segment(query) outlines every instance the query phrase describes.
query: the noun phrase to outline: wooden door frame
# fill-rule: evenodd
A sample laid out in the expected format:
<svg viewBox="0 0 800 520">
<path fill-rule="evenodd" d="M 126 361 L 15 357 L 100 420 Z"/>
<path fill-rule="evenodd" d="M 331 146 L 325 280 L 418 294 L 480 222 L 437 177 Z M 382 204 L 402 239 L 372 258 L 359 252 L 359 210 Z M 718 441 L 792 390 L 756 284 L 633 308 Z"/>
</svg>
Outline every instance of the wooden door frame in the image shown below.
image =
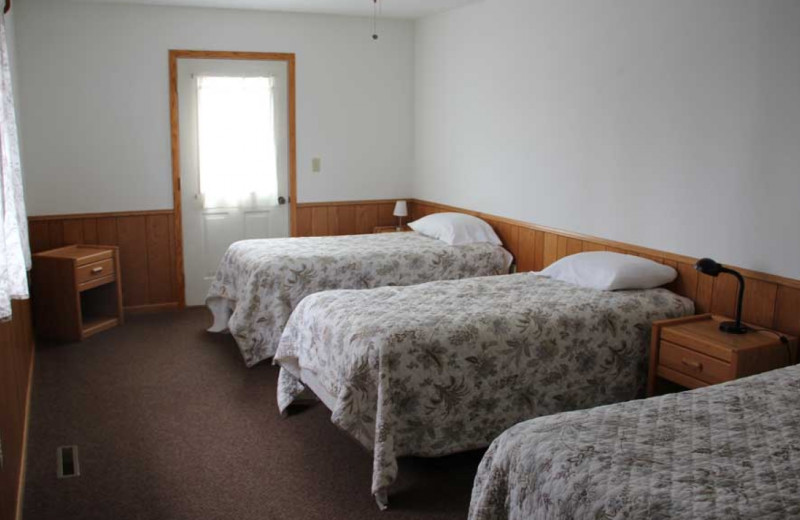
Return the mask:
<svg viewBox="0 0 800 520">
<path fill-rule="evenodd" d="M 172 165 L 173 210 L 174 214 L 176 277 L 179 307 L 185 307 L 185 277 L 183 256 L 182 212 L 180 174 L 180 143 L 178 89 L 178 59 L 185 59 L 258 60 L 286 62 L 288 75 L 287 79 L 288 131 L 289 202 L 290 208 L 289 220 L 291 237 L 297 235 L 296 155 L 295 82 L 295 53 L 242 52 L 234 51 L 169 50 L 170 125 Z"/>
</svg>

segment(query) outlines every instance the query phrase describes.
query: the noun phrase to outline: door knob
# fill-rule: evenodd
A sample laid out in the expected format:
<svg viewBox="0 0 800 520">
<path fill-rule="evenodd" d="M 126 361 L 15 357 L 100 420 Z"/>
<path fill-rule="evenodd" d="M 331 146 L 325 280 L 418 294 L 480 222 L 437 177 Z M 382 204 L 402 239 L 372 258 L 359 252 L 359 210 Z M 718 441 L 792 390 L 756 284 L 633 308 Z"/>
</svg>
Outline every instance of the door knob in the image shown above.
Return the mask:
<svg viewBox="0 0 800 520">
<path fill-rule="evenodd" d="M 287 201 L 285 197 L 281 196 L 279 196 L 278 199 L 278 204 L 281 205 L 287 204 L 286 203 Z"/>
</svg>

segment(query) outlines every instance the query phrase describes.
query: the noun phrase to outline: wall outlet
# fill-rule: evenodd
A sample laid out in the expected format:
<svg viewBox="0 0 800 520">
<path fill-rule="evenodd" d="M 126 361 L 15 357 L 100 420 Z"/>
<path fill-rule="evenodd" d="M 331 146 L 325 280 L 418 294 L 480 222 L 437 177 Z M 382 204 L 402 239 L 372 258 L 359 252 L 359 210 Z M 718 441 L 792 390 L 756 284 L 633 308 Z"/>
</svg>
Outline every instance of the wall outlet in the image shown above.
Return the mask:
<svg viewBox="0 0 800 520">
<path fill-rule="evenodd" d="M 312 159 L 312 171 L 313 173 L 317 173 L 321 172 L 321 159 L 317 157 Z"/>
</svg>

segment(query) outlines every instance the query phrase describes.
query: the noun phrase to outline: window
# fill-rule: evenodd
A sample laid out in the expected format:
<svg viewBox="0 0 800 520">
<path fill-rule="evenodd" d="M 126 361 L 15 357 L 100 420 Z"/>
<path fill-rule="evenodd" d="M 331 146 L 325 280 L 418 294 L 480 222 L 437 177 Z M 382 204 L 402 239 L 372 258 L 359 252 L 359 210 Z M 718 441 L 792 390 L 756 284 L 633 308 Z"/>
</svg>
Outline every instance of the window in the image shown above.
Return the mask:
<svg viewBox="0 0 800 520">
<path fill-rule="evenodd" d="M 276 205 L 278 193 L 276 146 L 273 87 L 273 79 L 266 77 L 231 77 L 206 76 L 197 78 L 198 121 L 199 185 L 205 208 L 268 206 Z"/>
</svg>

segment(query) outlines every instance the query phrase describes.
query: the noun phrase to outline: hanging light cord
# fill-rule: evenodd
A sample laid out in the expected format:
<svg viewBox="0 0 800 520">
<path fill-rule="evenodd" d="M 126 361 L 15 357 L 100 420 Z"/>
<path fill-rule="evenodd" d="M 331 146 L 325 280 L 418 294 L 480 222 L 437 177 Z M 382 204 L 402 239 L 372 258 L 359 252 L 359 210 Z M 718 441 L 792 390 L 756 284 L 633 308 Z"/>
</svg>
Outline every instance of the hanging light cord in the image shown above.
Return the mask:
<svg viewBox="0 0 800 520">
<path fill-rule="evenodd" d="M 377 41 L 379 37 L 377 33 L 377 21 L 380 9 L 379 0 L 373 0 L 373 30 L 372 39 Z"/>
</svg>

